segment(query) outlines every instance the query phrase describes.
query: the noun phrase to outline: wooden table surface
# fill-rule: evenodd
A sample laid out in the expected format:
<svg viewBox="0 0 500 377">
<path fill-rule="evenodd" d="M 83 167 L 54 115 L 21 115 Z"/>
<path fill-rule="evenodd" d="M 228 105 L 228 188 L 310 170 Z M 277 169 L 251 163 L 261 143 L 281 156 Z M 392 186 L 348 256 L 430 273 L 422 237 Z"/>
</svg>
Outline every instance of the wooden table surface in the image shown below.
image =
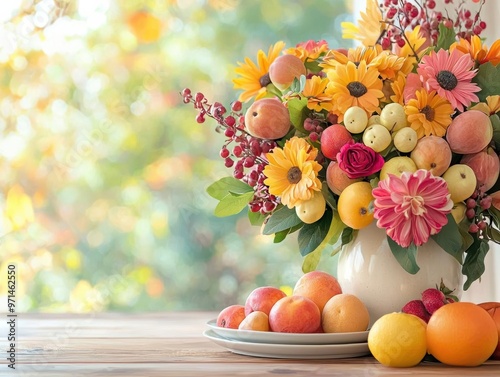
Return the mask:
<svg viewBox="0 0 500 377">
<path fill-rule="evenodd" d="M 405 376 L 413 375 L 432 376 L 500 376 L 500 361 L 489 361 L 480 367 L 472 368 L 449 367 L 438 363 L 424 362 L 413 368 L 386 368 L 370 356 L 346 359 L 310 360 L 294 360 L 259 358 L 234 354 L 202 336 L 207 321 L 216 317 L 216 313 L 204 312 L 171 312 L 169 313 L 127 314 L 109 313 L 80 315 L 72 314 L 17 314 L 16 370 L 10 369 L 4 353 L 0 360 L 0 376 L 29 376 L 46 377 L 73 376 L 215 376 L 219 377 L 230 376 Z M 0 347 L 3 351 L 7 351 L 7 338 L 3 326 Z"/>
</svg>

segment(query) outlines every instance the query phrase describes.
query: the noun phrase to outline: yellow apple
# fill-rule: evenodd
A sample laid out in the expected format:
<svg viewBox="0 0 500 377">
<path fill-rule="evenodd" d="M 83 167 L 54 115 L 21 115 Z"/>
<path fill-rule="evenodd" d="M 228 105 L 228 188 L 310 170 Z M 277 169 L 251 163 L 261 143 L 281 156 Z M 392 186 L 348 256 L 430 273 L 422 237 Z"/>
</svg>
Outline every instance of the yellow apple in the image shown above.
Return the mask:
<svg viewBox="0 0 500 377">
<path fill-rule="evenodd" d="M 406 114 L 404 108 L 401 104 L 397 103 L 390 103 L 383 108 L 380 115 L 380 121 L 383 126 L 387 128 L 390 132 L 394 132 L 399 130 L 407 126 L 407 121 Z"/>
<path fill-rule="evenodd" d="M 394 145 L 399 152 L 407 153 L 411 152 L 415 147 L 418 141 L 418 137 L 416 132 L 413 128 L 409 127 L 405 127 L 397 131 L 394 135 Z"/>
<path fill-rule="evenodd" d="M 363 143 L 377 152 L 381 152 L 385 149 L 391 144 L 392 140 L 390 133 L 387 128 L 379 124 L 374 124 L 367 127 L 363 134 Z"/>
<path fill-rule="evenodd" d="M 301 202 L 299 205 L 295 206 L 296 213 L 300 220 L 307 224 L 311 224 L 319 220 L 323 215 L 326 209 L 326 201 L 321 191 L 315 191 L 312 198 L 309 200 Z"/>
<path fill-rule="evenodd" d="M 368 116 L 365 110 L 360 107 L 356 106 L 352 106 L 345 112 L 344 116 L 344 120 L 343 120 L 345 128 L 351 133 L 356 134 L 363 132 L 367 126 L 368 120 Z"/>
<path fill-rule="evenodd" d="M 370 116 L 368 120 L 368 126 L 375 124 L 381 124 L 380 119 L 380 115 L 376 114 L 371 116 Z"/>
<path fill-rule="evenodd" d="M 467 207 L 466 206 L 463 202 L 458 202 L 457 204 L 456 202 L 451 212 L 452 216 L 453 216 L 456 223 L 458 224 L 464 219 Z"/>
<path fill-rule="evenodd" d="M 451 200 L 455 203 L 463 201 L 468 198 L 472 195 L 476 188 L 476 177 L 474 172 L 468 165 L 462 164 L 457 164 L 449 167 L 445 172 L 442 177 L 447 182 Z"/>
<path fill-rule="evenodd" d="M 414 173 L 417 169 L 417 167 L 412 159 L 408 157 L 404 156 L 397 156 L 399 157 L 394 157 L 384 163 L 380 173 L 380 179 L 382 180 L 388 177 L 388 174 L 392 174 L 399 177 L 403 172 L 409 172 Z"/>
</svg>

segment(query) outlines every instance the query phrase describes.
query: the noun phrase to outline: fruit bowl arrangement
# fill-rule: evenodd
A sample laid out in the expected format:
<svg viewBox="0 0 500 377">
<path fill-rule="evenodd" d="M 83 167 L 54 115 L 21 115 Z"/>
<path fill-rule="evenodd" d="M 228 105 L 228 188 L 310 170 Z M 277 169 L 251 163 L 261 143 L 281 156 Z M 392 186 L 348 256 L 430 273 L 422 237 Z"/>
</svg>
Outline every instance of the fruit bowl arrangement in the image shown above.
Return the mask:
<svg viewBox="0 0 500 377">
<path fill-rule="evenodd" d="M 274 43 L 267 53 L 259 50 L 256 63 L 248 58 L 236 68 L 235 88 L 243 91 L 229 108 L 218 102 L 211 103 L 203 94 L 184 89 L 181 94 L 185 103 L 192 103 L 198 112 L 197 122 L 202 123 L 209 117 L 216 121 L 216 130 L 225 136 L 220 156 L 233 173 L 208 186 L 207 193 L 219 201 L 215 209 L 216 216 L 228 216 L 247 210 L 250 223 L 261 227 L 263 234 L 272 235 L 278 243 L 296 233 L 305 273 L 317 269 L 324 249 L 334 256 L 361 231 L 373 222 L 386 232 L 392 254 L 407 272 L 413 274 L 419 270 L 416 258 L 418 247 L 431 239 L 462 264 L 462 272 L 467 278 L 462 288 L 466 289 L 485 272 L 484 260 L 491 242 L 500 243 L 500 158 L 500 39 L 487 46 L 479 36 L 486 27 L 480 14 L 484 0 L 473 3 L 447 0 L 443 6 L 454 8 L 439 12 L 434 1 L 385 0 L 379 5 L 377 0 L 369 0 L 357 24 L 343 23 L 344 36 L 360 40 L 361 46 L 347 50 L 331 48 L 325 41 L 308 41 L 286 49 L 283 42 Z"/>
<path fill-rule="evenodd" d="M 209 329 L 203 334 L 209 339 L 235 353 L 252 356 L 280 358 L 316 359 L 357 357 L 372 354 L 381 364 L 391 367 L 412 367 L 429 360 L 455 366 L 478 366 L 489 360 L 500 360 L 500 302 L 486 302 L 478 305 L 468 302 L 459 302 L 444 285 L 424 290 L 419 298 L 409 301 L 400 311 L 386 314 L 372 322 L 368 311 L 363 302 L 355 295 L 343 293 L 342 288 L 335 277 L 323 271 L 312 271 L 299 278 L 289 295 L 277 287 L 267 286 L 258 287 L 249 293 L 244 304 L 233 304 L 221 310 L 216 319 L 207 322 Z"/>
</svg>

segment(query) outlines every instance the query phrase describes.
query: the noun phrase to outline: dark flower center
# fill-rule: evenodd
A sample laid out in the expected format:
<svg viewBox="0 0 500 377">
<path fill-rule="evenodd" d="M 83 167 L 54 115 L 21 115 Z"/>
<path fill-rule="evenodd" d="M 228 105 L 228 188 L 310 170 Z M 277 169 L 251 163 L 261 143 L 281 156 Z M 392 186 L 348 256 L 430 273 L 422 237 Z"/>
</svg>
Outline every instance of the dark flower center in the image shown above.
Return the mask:
<svg viewBox="0 0 500 377">
<path fill-rule="evenodd" d="M 294 166 L 295 167 L 290 168 L 287 174 L 287 178 L 290 183 L 293 184 L 299 183 L 302 177 L 302 173 L 300 169 L 298 167 Z"/>
<path fill-rule="evenodd" d="M 424 114 L 426 118 L 427 121 L 433 121 L 435 116 L 435 110 L 428 105 L 425 106 L 425 107 L 420 110 L 420 113 Z"/>
<path fill-rule="evenodd" d="M 452 90 L 458 85 L 458 81 L 455 75 L 451 72 L 446 70 L 442 70 L 437 74 L 436 79 L 439 84 L 443 89 L 448 90 Z"/>
<path fill-rule="evenodd" d="M 269 84 L 271 83 L 270 77 L 268 72 L 266 74 L 260 77 L 259 82 L 261 86 L 261 87 L 265 87 Z"/>
<path fill-rule="evenodd" d="M 348 91 L 349 90 L 351 96 L 356 97 L 360 97 L 367 93 L 367 89 L 365 85 L 360 82 L 356 81 L 352 81 L 354 82 L 350 82 L 347 86 Z"/>
</svg>

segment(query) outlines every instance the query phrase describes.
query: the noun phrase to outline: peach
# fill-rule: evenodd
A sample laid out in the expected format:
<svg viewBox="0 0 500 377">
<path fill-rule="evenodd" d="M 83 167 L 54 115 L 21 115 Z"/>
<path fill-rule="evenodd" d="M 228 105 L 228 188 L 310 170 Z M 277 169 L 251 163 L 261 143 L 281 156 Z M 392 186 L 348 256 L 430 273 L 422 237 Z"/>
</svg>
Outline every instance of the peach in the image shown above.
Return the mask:
<svg viewBox="0 0 500 377">
<path fill-rule="evenodd" d="M 263 312 L 258 311 L 254 311 L 244 318 L 237 329 L 243 330 L 264 331 L 269 331 L 270 327 L 269 326 L 269 319 L 267 314 Z"/>
<path fill-rule="evenodd" d="M 425 136 L 420 139 L 410 155 L 410 157 L 415 163 L 418 169 L 425 169 L 430 171 L 435 176 L 440 176 L 450 167 L 452 156 L 452 152 L 446 140 L 440 137 L 431 135 L 432 136 Z"/>
<path fill-rule="evenodd" d="M 299 79 L 303 75 L 307 74 L 306 68 L 304 64 L 301 59 L 294 55 L 286 54 L 278 57 L 272 63 L 269 68 L 269 77 L 271 81 L 278 89 L 282 91 L 288 88 L 293 82 L 295 78 Z"/>
<path fill-rule="evenodd" d="M 306 297 L 313 301 L 318 307 L 322 311 L 327 301 L 332 297 L 343 292 L 340 285 L 335 277 L 323 271 L 312 271 L 302 275 L 296 283 L 293 291 L 293 295 Z"/>
<path fill-rule="evenodd" d="M 370 321 L 370 316 L 367 308 L 365 305 L 359 298 L 352 294 L 346 294 L 342 293 L 334 296 L 327 302 L 322 312 L 322 327 L 325 333 L 336 333 L 351 332 L 366 331 Z"/>
<path fill-rule="evenodd" d="M 242 305 L 232 305 L 225 308 L 219 313 L 216 323 L 218 327 L 230 328 L 237 329 L 245 317 L 245 307 Z"/>
<path fill-rule="evenodd" d="M 469 110 L 462 113 L 455 118 L 447 128 L 446 137 L 451 149 L 451 151 L 460 154 L 469 154 L 476 153 L 486 148 L 492 139 L 493 135 L 493 129 L 492 124 L 488 116 L 479 110 Z"/>
<path fill-rule="evenodd" d="M 252 136 L 263 139 L 278 139 L 284 136 L 288 133 L 291 124 L 288 110 L 282 102 L 275 98 L 264 98 L 254 102 L 247 110 L 245 114 L 245 125 L 248 131 Z"/>
<path fill-rule="evenodd" d="M 336 160 L 336 155 L 340 150 L 342 146 L 346 144 L 354 141 L 353 137 L 347 129 L 343 125 L 337 124 L 333 124 L 325 129 L 322 133 L 320 141 L 321 143 L 321 150 L 324 156 L 331 160 Z"/>
<path fill-rule="evenodd" d="M 305 297 L 299 296 L 288 296 L 278 300 L 271 310 L 269 316 L 269 323 L 270 327 L 273 332 L 300 333 L 312 333 L 317 332 L 321 324 L 321 312 L 316 304 L 311 300 Z"/>
<path fill-rule="evenodd" d="M 357 179 L 353 179 L 349 178 L 345 172 L 341 169 L 336 161 L 331 161 L 328 166 L 326 173 L 326 178 L 328 186 L 332 192 L 338 195 L 348 186 L 353 183 L 357 182 L 361 180 L 361 178 Z"/>
<path fill-rule="evenodd" d="M 469 166 L 474 172 L 476 176 L 478 188 L 482 191 L 485 192 L 494 186 L 499 176 L 500 168 L 500 159 L 493 149 L 491 147 L 477 153 L 464 155 L 461 160 L 461 163 Z"/>
<path fill-rule="evenodd" d="M 287 295 L 281 290 L 277 288 L 269 286 L 264 287 L 259 287 L 253 290 L 248 296 L 245 303 L 245 313 L 247 316 L 251 313 L 255 311 L 259 311 L 263 312 L 268 315 L 273 305 L 280 299 Z"/>
</svg>

